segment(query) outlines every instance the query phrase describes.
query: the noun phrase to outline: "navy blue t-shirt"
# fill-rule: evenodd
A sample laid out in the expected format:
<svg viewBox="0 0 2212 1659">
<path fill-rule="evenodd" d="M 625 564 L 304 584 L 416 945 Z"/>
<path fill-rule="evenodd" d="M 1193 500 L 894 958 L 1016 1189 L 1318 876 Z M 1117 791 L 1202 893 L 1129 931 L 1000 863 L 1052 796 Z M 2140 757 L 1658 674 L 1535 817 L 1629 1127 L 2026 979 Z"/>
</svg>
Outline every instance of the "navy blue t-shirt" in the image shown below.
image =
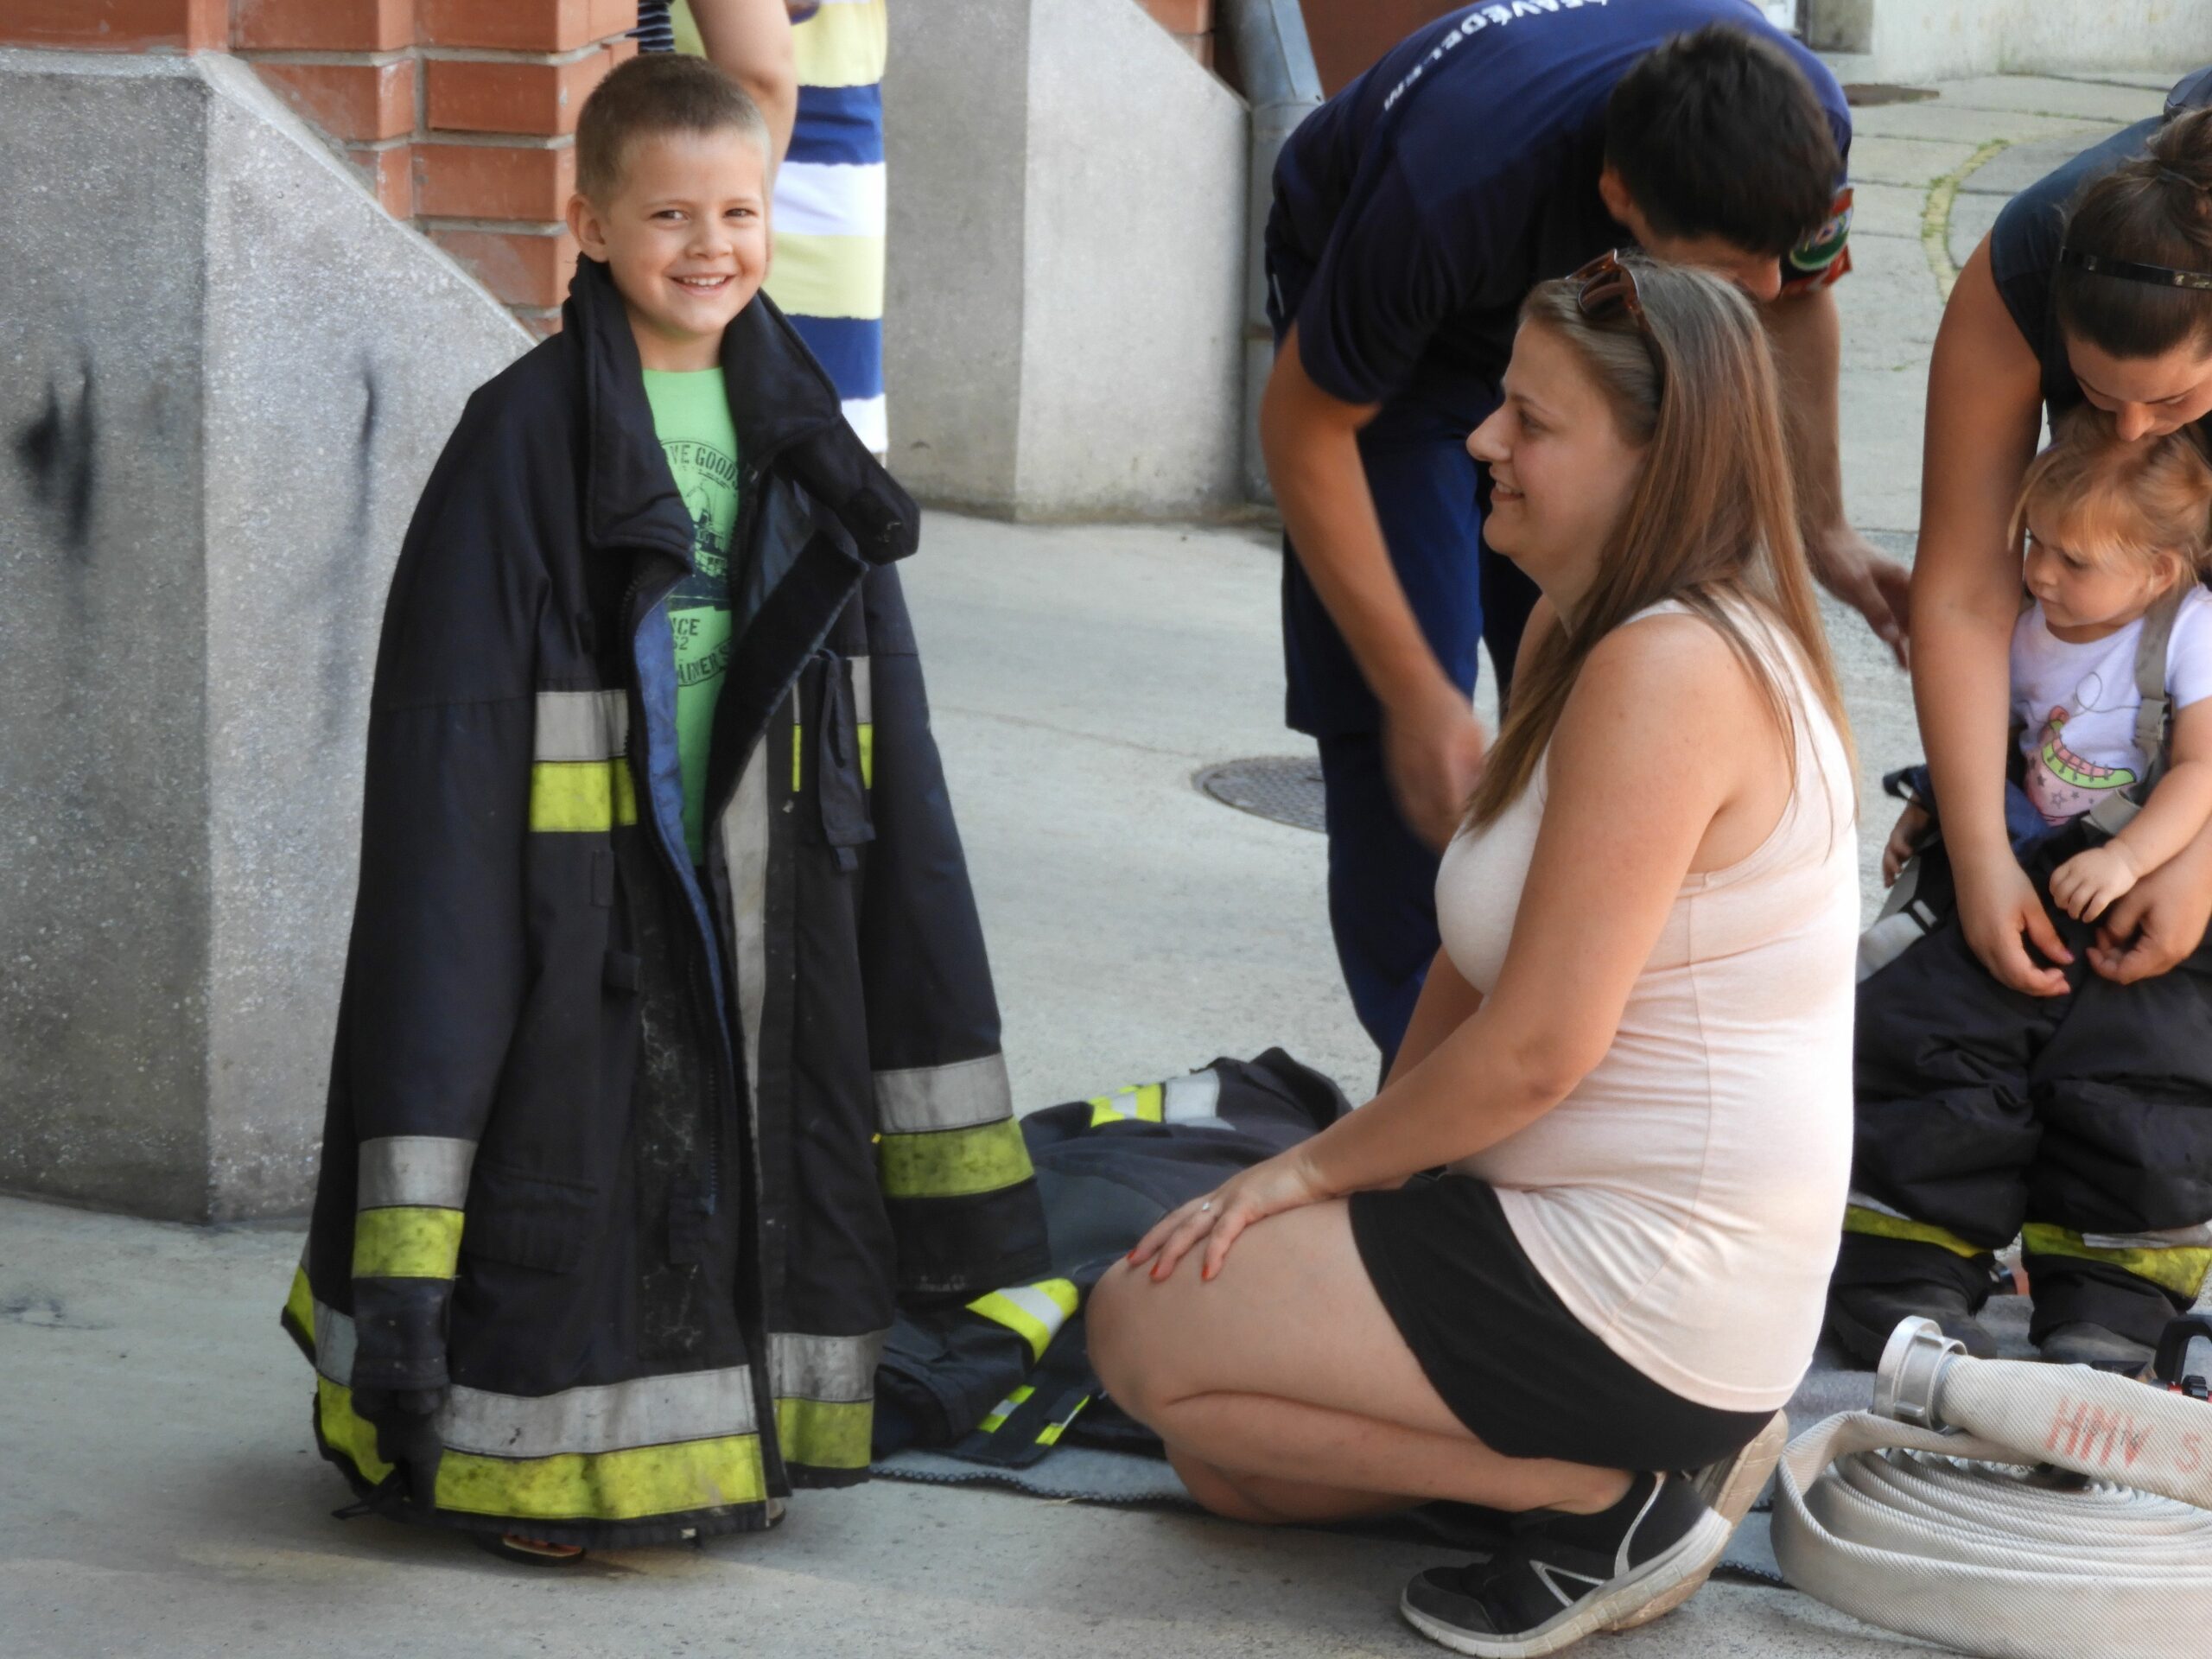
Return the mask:
<svg viewBox="0 0 2212 1659">
<path fill-rule="evenodd" d="M 2053 420 L 2083 401 L 2053 308 L 2054 280 L 2072 205 L 2089 186 L 2124 163 L 2141 156 L 2162 122 L 2183 110 L 2212 105 L 2212 67 L 2193 72 L 2170 92 L 2163 116 L 2135 124 L 2084 151 L 2013 197 L 2001 211 L 1989 235 L 1992 277 L 2008 313 L 2037 357 L 2046 412 Z"/>
<path fill-rule="evenodd" d="M 1771 27 L 1746 0 L 1497 0 L 1467 7 L 1414 33 L 1307 118 L 1281 151 L 1267 239 L 1278 333 L 1297 321 L 1304 368 L 1321 390 L 1347 403 L 1376 404 L 1406 397 L 1475 425 L 1495 407 L 1521 302 L 1537 282 L 1566 274 L 1626 238 L 1598 196 L 1606 101 L 1614 87 L 1641 57 L 1669 39 L 1718 21 L 1739 25 L 1783 47 L 1808 77 L 1845 154 L 1852 137 L 1849 111 L 1835 79 L 1812 53 Z M 1840 257 L 1840 226 L 1817 238 L 1825 261 Z M 1784 272 L 1817 280 L 1819 270 Z"/>
</svg>

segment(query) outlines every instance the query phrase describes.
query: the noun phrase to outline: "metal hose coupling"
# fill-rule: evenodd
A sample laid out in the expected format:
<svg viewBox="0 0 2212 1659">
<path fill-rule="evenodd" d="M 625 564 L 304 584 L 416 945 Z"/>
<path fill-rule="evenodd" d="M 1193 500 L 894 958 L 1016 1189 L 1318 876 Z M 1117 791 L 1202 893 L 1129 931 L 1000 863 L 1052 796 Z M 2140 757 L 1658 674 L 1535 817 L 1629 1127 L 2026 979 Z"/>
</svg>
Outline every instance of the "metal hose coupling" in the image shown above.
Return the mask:
<svg viewBox="0 0 2212 1659">
<path fill-rule="evenodd" d="M 1948 1427 L 1939 1413 L 1943 1379 L 1954 1363 L 1967 1353 L 1963 1342 L 1944 1337 L 1938 1324 L 1931 1319 L 1919 1318 L 1901 1321 L 1889 1338 L 1878 1366 L 1873 1408 L 1877 1415 L 1939 1431 Z"/>
</svg>

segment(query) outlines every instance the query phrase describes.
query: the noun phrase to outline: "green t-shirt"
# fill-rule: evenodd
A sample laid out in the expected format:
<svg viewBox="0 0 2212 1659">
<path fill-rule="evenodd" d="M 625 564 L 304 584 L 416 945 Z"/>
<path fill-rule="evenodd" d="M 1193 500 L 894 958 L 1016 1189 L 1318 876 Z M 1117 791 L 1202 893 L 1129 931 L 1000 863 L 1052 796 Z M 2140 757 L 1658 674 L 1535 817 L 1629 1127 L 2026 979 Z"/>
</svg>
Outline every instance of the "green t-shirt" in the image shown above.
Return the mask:
<svg viewBox="0 0 2212 1659">
<path fill-rule="evenodd" d="M 721 369 L 695 372 L 642 372 L 656 430 L 677 486 L 694 521 L 696 573 L 679 582 L 669 600 L 677 684 L 677 727 L 684 795 L 683 827 L 690 855 L 695 864 L 705 861 L 706 777 L 715 713 L 727 676 L 731 636 L 730 560 L 738 513 L 738 446 Z"/>
</svg>

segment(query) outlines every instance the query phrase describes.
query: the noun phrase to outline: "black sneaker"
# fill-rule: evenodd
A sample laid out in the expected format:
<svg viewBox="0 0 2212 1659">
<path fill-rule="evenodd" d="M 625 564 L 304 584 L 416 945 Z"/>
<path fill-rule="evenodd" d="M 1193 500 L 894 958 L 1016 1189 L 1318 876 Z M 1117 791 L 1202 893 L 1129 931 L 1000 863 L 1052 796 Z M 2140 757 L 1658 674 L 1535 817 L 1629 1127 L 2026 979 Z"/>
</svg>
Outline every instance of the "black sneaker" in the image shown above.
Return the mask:
<svg viewBox="0 0 2212 1659">
<path fill-rule="evenodd" d="M 1581 1516 L 1540 1510 L 1518 1520 L 1511 1544 L 1489 1560 L 1459 1568 L 1429 1569 L 1409 1582 L 1402 1598 L 1402 1613 L 1421 1633 L 1454 1651 L 1493 1659 L 1523 1659 L 1561 1649 L 1594 1631 L 1624 1626 L 1692 1577 L 1707 1572 L 1726 1549 L 1732 1528 L 1680 1476 L 1638 1474 L 1621 1503 L 1598 1515 Z"/>
<path fill-rule="evenodd" d="M 1969 1357 L 1993 1358 L 1999 1353 L 1994 1338 L 1978 1319 L 1965 1293 L 1954 1286 L 1930 1282 L 1831 1287 L 1827 1309 L 1827 1326 L 1849 1354 L 1870 1368 L 1878 1365 L 1888 1341 L 1898 1324 L 1909 1319 L 1923 1318 L 1935 1319 L 1945 1338 L 1962 1342 Z"/>
</svg>

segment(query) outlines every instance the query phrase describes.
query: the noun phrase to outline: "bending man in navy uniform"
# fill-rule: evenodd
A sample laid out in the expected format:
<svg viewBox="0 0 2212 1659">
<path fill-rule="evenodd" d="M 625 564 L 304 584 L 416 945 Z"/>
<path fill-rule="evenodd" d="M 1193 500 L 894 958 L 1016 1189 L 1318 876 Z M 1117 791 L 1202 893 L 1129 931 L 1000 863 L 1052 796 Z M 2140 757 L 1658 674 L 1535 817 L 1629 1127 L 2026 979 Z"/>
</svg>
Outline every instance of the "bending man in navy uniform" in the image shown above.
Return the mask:
<svg viewBox="0 0 2212 1659">
<path fill-rule="evenodd" d="M 1438 853 L 1458 826 L 1486 740 L 1471 709 L 1479 641 L 1506 682 L 1535 591 L 1516 569 L 1479 545 L 1489 484 L 1465 448 L 1465 435 L 1497 406 L 1520 302 L 1529 289 L 1631 238 L 1656 257 L 1717 270 L 1763 302 L 1789 399 L 1801 511 L 1817 573 L 1902 654 L 1906 571 L 1878 556 L 1843 519 L 1836 442 L 1840 324 L 1829 285 L 1847 269 L 1849 111 L 1827 69 L 1742 0 L 1524 0 L 1468 6 L 1412 35 L 1306 119 L 1281 151 L 1267 238 L 1270 306 L 1279 348 L 1260 416 L 1266 461 L 1287 529 L 1283 609 L 1290 725 L 1319 739 L 1325 786 L 1332 931 L 1357 1012 L 1389 1064 L 1438 945 L 1432 894 Z"/>
</svg>

